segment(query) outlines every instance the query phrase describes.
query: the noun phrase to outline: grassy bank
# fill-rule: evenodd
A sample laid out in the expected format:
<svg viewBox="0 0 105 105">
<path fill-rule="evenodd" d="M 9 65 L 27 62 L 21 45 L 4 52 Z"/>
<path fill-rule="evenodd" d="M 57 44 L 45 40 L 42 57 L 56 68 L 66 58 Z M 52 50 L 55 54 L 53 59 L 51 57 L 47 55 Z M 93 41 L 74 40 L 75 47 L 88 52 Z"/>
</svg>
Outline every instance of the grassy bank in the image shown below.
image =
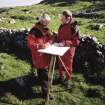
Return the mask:
<svg viewBox="0 0 105 105">
<path fill-rule="evenodd" d="M 46 4 L 40 4 L 31 6 L 23 7 L 19 7 L 11 8 L 8 10 L 0 14 L 0 18 L 4 17 L 3 21 L 0 22 L 0 27 L 8 28 L 13 29 L 19 29 L 24 27 L 27 28 L 31 28 L 36 21 L 35 18 L 41 14 L 39 13 L 47 12 L 51 15 L 52 21 L 49 27 L 50 27 L 52 31 L 57 31 L 57 30 L 59 26 L 58 14 L 61 13 L 62 10 L 67 9 L 71 10 L 73 12 L 79 11 L 91 8 L 95 8 L 97 7 L 97 3 L 96 6 L 89 2 L 79 2 L 79 1 L 73 4 L 63 4 L 64 6 L 63 5 L 62 7 L 62 3 Z M 72 88 L 69 90 L 64 90 L 64 88 L 58 83 L 54 84 L 53 89 L 53 91 L 55 98 L 54 100 L 50 102 L 50 105 L 105 105 L 105 89 L 103 86 L 97 85 L 92 84 L 87 82 L 86 81 L 82 74 L 78 73 L 74 73 L 73 76 L 73 78 L 70 84 L 71 84 Z M 27 62 L 17 59 L 12 55 L 9 55 L 5 53 L 0 53 L 0 81 L 5 81 L 14 78 L 29 74 L 31 67 Z M 20 99 L 15 95 L 10 92 L 6 92 L 0 99 L 0 105 L 42 105 L 43 101 L 44 101 L 42 98 L 34 97 L 27 99 Z M 90 26 L 95 23 L 97 22 L 97 17 L 95 18 L 87 18 L 73 17 L 78 21 L 80 25 L 80 29 L 82 34 L 87 34 L 96 36 L 99 40 L 101 42 L 105 43 L 105 27 L 98 31 L 94 30 L 92 30 Z M 40 86 L 33 86 L 32 88 L 34 93 L 40 93 L 41 91 Z M 58 77 L 58 72 L 56 69 L 56 74 L 54 78 L 55 82 Z M 17 22 L 15 24 L 11 24 L 10 22 L 12 18 L 13 19 Z M 101 18 L 98 19 L 102 21 L 105 19 L 104 17 L 103 17 Z M 103 11 L 104 11 L 104 9 L 100 10 Z"/>
</svg>

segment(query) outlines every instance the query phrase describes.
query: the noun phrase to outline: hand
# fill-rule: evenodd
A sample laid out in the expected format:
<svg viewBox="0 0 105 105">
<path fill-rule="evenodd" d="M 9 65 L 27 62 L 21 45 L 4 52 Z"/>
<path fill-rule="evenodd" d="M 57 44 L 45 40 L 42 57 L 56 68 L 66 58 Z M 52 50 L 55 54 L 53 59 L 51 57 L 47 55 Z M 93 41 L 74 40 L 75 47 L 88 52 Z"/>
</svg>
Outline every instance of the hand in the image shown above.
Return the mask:
<svg viewBox="0 0 105 105">
<path fill-rule="evenodd" d="M 47 43 L 43 45 L 43 48 L 47 48 L 49 45 L 50 47 L 50 43 Z"/>
<path fill-rule="evenodd" d="M 59 43 L 60 48 L 61 47 L 64 47 L 64 44 L 63 43 Z"/>
</svg>

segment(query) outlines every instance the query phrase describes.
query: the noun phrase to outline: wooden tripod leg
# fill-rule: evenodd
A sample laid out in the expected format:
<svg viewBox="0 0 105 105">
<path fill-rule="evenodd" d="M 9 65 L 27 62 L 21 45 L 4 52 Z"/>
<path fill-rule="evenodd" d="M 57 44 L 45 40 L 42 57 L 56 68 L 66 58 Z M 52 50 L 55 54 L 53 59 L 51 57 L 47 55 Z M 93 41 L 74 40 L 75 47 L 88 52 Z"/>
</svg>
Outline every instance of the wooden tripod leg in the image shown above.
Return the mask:
<svg viewBox="0 0 105 105">
<path fill-rule="evenodd" d="M 51 76 L 51 81 L 50 88 L 52 92 L 52 84 L 53 80 L 54 72 L 56 61 L 56 56 L 54 56 L 53 66 Z"/>
<path fill-rule="evenodd" d="M 71 76 L 66 67 L 60 56 L 58 56 L 58 57 L 64 68 L 68 75 Z"/>
<path fill-rule="evenodd" d="M 51 60 L 48 73 L 48 88 L 47 99 L 45 101 L 45 105 L 49 105 L 49 98 L 50 90 L 51 78 L 51 74 L 53 63 L 54 59 L 54 55 L 53 57 L 52 55 Z"/>
</svg>

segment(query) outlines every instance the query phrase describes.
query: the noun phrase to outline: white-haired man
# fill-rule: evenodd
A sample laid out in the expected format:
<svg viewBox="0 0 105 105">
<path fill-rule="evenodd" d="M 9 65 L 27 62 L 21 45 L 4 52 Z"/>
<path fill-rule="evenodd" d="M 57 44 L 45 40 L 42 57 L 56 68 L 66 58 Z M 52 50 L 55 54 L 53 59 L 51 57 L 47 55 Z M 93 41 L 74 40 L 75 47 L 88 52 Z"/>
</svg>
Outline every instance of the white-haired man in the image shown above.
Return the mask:
<svg viewBox="0 0 105 105">
<path fill-rule="evenodd" d="M 35 25 L 30 31 L 27 39 L 28 46 L 31 52 L 33 64 L 33 65 L 36 69 L 37 67 L 38 79 L 40 83 L 42 88 L 43 97 L 46 99 L 47 99 L 48 87 L 48 68 L 50 63 L 49 63 L 51 59 L 51 56 L 47 54 L 45 54 L 38 52 L 38 49 L 44 48 L 48 46 L 52 43 L 52 38 L 51 33 L 48 27 L 47 27 L 51 20 L 50 16 L 49 15 L 45 13 L 46 14 L 41 15 L 38 19 L 38 21 Z M 50 94 L 50 98 L 54 98 L 51 96 Z"/>
</svg>

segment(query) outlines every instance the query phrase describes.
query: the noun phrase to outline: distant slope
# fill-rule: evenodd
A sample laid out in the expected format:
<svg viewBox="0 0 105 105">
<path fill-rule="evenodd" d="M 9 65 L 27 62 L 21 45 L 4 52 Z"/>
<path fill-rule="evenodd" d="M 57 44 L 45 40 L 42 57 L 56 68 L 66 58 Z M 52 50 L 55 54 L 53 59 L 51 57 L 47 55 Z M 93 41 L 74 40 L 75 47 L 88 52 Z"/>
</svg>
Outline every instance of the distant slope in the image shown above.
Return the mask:
<svg viewBox="0 0 105 105">
<path fill-rule="evenodd" d="M 77 0 L 44 0 L 40 3 L 52 3 L 63 2 L 72 3 L 70 2 L 75 2 Z"/>
</svg>

